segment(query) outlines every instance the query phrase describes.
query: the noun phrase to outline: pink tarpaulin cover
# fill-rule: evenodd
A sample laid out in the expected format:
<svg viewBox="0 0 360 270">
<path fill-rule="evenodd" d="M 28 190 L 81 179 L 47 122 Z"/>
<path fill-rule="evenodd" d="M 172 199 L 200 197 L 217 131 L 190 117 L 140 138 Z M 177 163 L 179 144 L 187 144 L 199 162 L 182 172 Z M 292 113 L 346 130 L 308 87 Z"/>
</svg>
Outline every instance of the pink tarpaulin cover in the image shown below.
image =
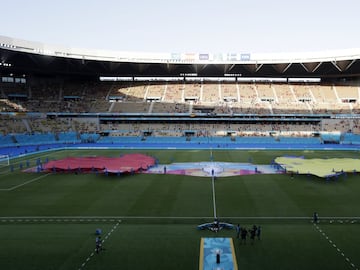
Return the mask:
<svg viewBox="0 0 360 270">
<path fill-rule="evenodd" d="M 142 154 L 127 154 L 120 157 L 68 157 L 64 159 L 51 161 L 43 165 L 43 170 L 48 171 L 75 171 L 80 169 L 82 171 L 106 171 L 110 173 L 126 172 L 139 171 L 140 169 L 145 170 L 149 167 L 155 165 L 155 158 Z"/>
</svg>

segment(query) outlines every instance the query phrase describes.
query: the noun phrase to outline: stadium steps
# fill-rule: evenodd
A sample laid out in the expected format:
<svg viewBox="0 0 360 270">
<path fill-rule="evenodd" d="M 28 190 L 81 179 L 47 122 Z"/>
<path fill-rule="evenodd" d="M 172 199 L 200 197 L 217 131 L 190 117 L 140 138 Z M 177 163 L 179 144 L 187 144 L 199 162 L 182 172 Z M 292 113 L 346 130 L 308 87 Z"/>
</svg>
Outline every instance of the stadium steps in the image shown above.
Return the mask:
<svg viewBox="0 0 360 270">
<path fill-rule="evenodd" d="M 111 102 L 109 107 L 108 112 L 112 112 L 113 108 L 114 108 L 115 104 L 114 102 Z"/>
<path fill-rule="evenodd" d="M 28 119 L 22 119 L 22 123 L 23 123 L 28 133 L 29 131 L 29 133 L 32 132 L 31 128 L 28 121 L 26 120 Z"/>
</svg>

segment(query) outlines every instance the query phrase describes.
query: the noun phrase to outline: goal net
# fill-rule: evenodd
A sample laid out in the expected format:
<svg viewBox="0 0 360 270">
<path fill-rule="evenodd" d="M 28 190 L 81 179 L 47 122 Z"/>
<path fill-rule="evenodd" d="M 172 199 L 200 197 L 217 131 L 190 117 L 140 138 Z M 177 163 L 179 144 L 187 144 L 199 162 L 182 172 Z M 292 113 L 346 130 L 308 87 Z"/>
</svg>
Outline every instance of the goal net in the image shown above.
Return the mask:
<svg viewBox="0 0 360 270">
<path fill-rule="evenodd" d="M 9 166 L 10 164 L 10 160 L 8 155 L 0 155 L 0 167 Z"/>
</svg>

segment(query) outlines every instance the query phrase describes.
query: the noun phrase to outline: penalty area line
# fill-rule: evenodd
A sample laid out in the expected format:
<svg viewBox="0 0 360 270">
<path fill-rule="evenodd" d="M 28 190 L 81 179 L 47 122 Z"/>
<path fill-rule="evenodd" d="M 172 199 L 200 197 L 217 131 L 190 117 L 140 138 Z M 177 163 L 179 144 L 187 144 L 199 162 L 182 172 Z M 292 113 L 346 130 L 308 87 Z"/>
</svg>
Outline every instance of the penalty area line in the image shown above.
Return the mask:
<svg viewBox="0 0 360 270">
<path fill-rule="evenodd" d="M 119 225 L 121 221 L 119 219 L 117 222 L 109 231 L 101 242 L 103 245 L 105 242 L 117 228 Z M 90 253 L 90 254 L 81 265 L 78 269 L 79 270 L 80 270 L 84 269 L 86 264 L 90 261 L 91 257 L 92 259 L 96 253 L 96 250 Z"/>
<path fill-rule="evenodd" d="M 359 270 L 357 266 L 351 261 L 349 257 L 345 256 L 344 252 L 341 251 L 341 250 L 326 234 L 315 222 L 314 225 L 314 226 L 317 230 L 329 243 L 329 245 L 330 245 L 337 250 L 337 251 L 345 260 L 351 267 L 357 270 Z"/>
<path fill-rule="evenodd" d="M 11 191 L 16 189 L 20 187 L 31 183 L 39 180 L 46 177 L 47 176 L 51 174 L 52 173 L 47 173 L 47 174 L 39 176 L 23 183 L 12 187 L 10 188 L 4 189 L 0 189 L 0 191 Z"/>
</svg>

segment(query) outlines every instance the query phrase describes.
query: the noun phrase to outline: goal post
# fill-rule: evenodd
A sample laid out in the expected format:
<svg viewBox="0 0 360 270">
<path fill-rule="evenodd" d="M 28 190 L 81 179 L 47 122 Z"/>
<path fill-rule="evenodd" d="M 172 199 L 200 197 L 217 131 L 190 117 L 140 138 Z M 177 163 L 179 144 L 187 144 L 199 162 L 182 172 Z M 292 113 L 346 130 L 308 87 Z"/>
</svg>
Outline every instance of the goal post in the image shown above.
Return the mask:
<svg viewBox="0 0 360 270">
<path fill-rule="evenodd" d="M 0 155 L 0 167 L 9 166 L 10 164 L 10 162 L 9 155 Z"/>
</svg>

